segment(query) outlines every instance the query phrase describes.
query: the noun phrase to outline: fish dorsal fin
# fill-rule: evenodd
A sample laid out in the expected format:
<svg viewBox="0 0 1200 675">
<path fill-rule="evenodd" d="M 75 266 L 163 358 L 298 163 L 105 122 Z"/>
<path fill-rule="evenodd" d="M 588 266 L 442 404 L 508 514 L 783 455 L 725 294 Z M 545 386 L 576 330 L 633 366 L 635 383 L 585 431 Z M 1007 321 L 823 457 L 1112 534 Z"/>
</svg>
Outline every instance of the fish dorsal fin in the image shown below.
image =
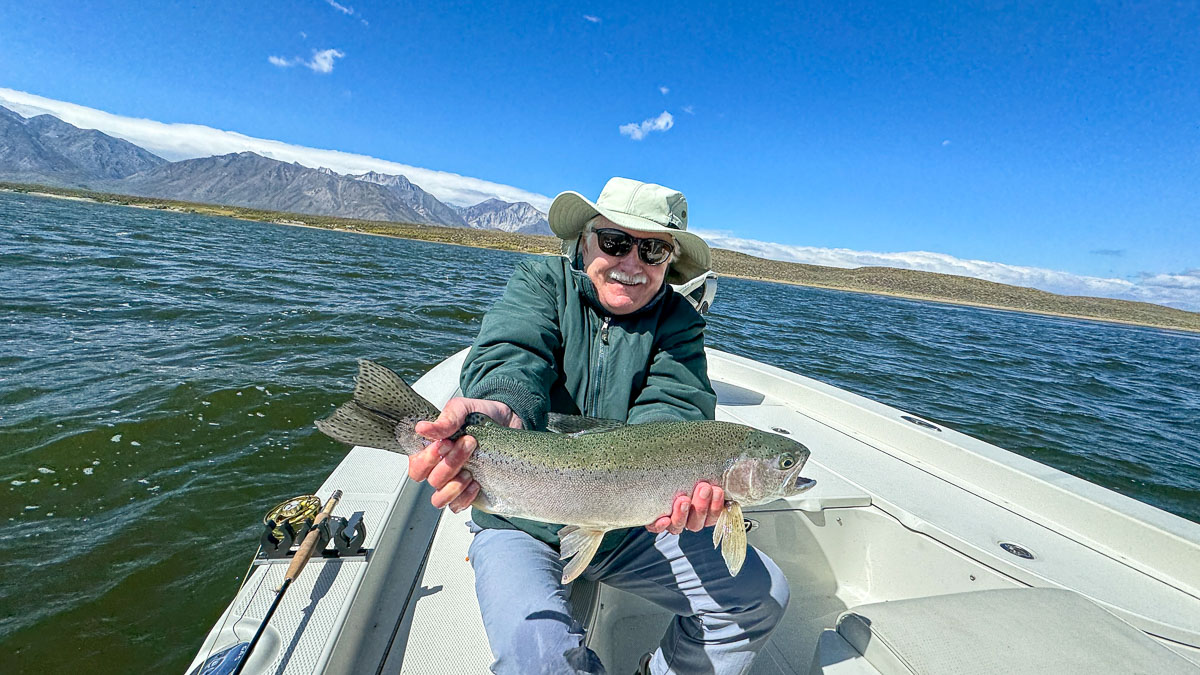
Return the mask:
<svg viewBox="0 0 1200 675">
<path fill-rule="evenodd" d="M 549 413 L 547 427 L 547 431 L 557 433 L 578 435 L 609 431 L 625 426 L 625 422 L 620 420 L 570 415 L 555 413 Z"/>
<path fill-rule="evenodd" d="M 365 359 L 359 359 L 359 369 L 353 399 L 359 406 L 395 421 L 430 420 L 436 419 L 439 414 L 438 409 L 418 394 L 397 374 L 384 366 Z"/>
<path fill-rule="evenodd" d="M 560 540 L 560 559 L 572 558 L 564 567 L 562 579 L 563 584 L 569 583 L 579 576 L 591 562 L 607 530 L 583 528 L 572 525 L 567 525 L 560 529 L 558 533 Z"/>
<path fill-rule="evenodd" d="M 746 556 L 747 540 L 743 514 L 740 504 L 735 501 L 727 504 L 720 514 L 714 528 L 713 539 L 714 548 L 720 545 L 722 556 L 732 577 L 736 576 L 742 567 Z"/>
</svg>

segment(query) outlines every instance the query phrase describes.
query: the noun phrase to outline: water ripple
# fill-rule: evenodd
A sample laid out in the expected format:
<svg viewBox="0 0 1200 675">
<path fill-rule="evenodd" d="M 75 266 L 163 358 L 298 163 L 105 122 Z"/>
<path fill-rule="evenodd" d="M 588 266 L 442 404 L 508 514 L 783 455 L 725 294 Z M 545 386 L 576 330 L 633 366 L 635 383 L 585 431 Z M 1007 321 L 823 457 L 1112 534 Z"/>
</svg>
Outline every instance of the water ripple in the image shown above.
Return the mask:
<svg viewBox="0 0 1200 675">
<path fill-rule="evenodd" d="M 0 538 L 0 653 L 7 653 L 6 672 L 58 672 L 86 666 L 89 672 L 181 671 L 233 592 L 258 537 L 255 521 L 270 505 L 319 485 L 346 450 L 316 432 L 311 423 L 346 397 L 358 357 L 381 360 L 411 379 L 469 343 L 521 254 L 0 193 Z M 931 419 L 1200 522 L 1200 338 L 1179 333 L 725 279 L 707 331 L 710 344 L 825 381 Z M 78 637 L 79 648 L 63 649 L 62 634 Z"/>
</svg>

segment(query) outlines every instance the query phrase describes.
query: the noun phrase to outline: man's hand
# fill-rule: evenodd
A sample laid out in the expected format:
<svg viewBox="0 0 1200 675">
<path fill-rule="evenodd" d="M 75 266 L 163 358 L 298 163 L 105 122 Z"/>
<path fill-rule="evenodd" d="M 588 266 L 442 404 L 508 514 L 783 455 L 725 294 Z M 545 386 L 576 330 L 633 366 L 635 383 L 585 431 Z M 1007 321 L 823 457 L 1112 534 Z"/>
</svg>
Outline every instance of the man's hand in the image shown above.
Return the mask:
<svg viewBox="0 0 1200 675">
<path fill-rule="evenodd" d="M 725 495 L 722 488 L 702 481 L 696 484 L 691 496 L 684 494 L 677 495 L 669 514 L 661 517 L 645 527 L 652 533 L 660 533 L 665 530 L 679 535 L 685 528 L 696 533 L 706 527 L 715 525 L 719 516 L 725 505 Z"/>
<path fill-rule="evenodd" d="M 430 501 L 437 509 L 449 505 L 455 514 L 470 505 L 478 494 L 480 486 L 463 467 L 478 445 L 475 438 L 465 435 L 453 441 L 447 439 L 462 427 L 468 414 L 475 412 L 483 413 L 499 424 L 517 429 L 524 429 L 524 423 L 506 404 L 495 401 L 459 397 L 449 401 L 435 422 L 424 421 L 416 423 L 415 432 L 435 442 L 409 458 L 408 469 L 410 478 L 417 481 L 427 480 L 436 490 Z"/>
</svg>

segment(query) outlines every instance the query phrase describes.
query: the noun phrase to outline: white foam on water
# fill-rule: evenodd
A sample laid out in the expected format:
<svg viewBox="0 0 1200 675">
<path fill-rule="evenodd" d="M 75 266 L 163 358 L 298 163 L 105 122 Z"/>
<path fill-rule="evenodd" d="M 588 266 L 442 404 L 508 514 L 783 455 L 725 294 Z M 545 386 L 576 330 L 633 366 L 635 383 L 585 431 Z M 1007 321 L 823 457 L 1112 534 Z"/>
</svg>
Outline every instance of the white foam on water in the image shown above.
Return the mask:
<svg viewBox="0 0 1200 675">
<path fill-rule="evenodd" d="M 40 505 L 26 505 L 24 509 L 26 511 L 31 511 L 36 510 L 40 508 Z"/>
<path fill-rule="evenodd" d="M 22 480 L 12 480 L 10 484 L 13 486 L 20 486 L 26 484 L 26 481 Z"/>
<path fill-rule="evenodd" d="M 47 467 L 39 467 L 37 472 L 44 474 L 52 474 L 56 473 L 55 470 L 51 469 Z"/>
<path fill-rule="evenodd" d="M 82 470 L 83 474 L 87 475 L 91 475 L 95 472 L 93 467 L 87 467 Z"/>
<path fill-rule="evenodd" d="M 130 444 L 132 446 L 139 446 L 141 445 L 140 442 L 136 441 L 131 441 Z"/>
<path fill-rule="evenodd" d="M 110 441 L 116 443 L 116 442 L 120 442 L 122 434 L 116 434 L 110 438 Z"/>
</svg>

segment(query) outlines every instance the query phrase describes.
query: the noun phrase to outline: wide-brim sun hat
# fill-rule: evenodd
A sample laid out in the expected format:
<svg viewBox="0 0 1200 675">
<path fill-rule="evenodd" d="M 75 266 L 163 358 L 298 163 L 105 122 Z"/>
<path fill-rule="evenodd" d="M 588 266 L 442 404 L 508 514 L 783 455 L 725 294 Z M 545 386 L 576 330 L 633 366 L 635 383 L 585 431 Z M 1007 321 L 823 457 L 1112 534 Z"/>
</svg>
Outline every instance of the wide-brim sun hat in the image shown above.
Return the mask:
<svg viewBox="0 0 1200 675">
<path fill-rule="evenodd" d="M 563 192 L 556 196 L 548 212 L 548 220 L 551 230 L 568 245 L 573 244 L 583 232 L 589 220 L 598 215 L 602 215 L 615 224 L 628 230 L 674 236 L 679 254 L 668 271 L 666 279 L 668 283 L 677 284 L 688 281 L 708 271 L 711 267 L 711 255 L 708 245 L 698 236 L 687 231 L 688 213 L 686 198 L 679 191 L 659 185 L 615 176 L 608 181 L 595 203 L 575 191 Z"/>
</svg>

